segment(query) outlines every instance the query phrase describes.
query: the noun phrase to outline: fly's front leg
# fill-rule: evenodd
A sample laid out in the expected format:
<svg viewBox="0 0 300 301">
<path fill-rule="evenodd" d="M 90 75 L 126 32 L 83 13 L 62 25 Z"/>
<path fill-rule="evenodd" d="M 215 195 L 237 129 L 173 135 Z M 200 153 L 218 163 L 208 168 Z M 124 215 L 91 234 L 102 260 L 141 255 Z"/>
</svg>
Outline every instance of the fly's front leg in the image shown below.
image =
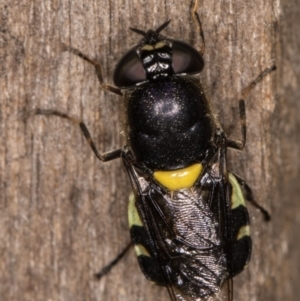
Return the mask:
<svg viewBox="0 0 300 301">
<path fill-rule="evenodd" d="M 89 58 L 84 54 L 80 51 L 72 47 L 62 44 L 62 50 L 70 52 L 78 56 L 94 66 L 95 68 L 96 74 L 100 83 L 100 84 L 103 89 L 118 95 L 123 95 L 120 89 L 111 85 L 107 84 L 103 82 L 103 77 L 101 68 L 101 64 Z"/>
<path fill-rule="evenodd" d="M 240 121 L 241 129 L 241 133 L 242 137 L 241 140 L 235 141 L 237 140 L 232 140 L 228 139 L 228 147 L 235 149 L 241 150 L 244 148 L 246 141 L 246 119 L 245 100 L 243 99 L 246 99 L 254 87 L 266 76 L 273 71 L 276 70 L 276 66 L 273 66 L 266 69 L 262 72 L 260 73 L 258 77 L 249 84 L 242 92 L 242 98 L 239 102 Z"/>
<path fill-rule="evenodd" d="M 54 110 L 50 110 L 36 109 L 33 113 L 33 114 L 38 115 L 53 116 L 57 116 L 66 119 L 79 126 L 86 140 L 94 153 L 99 160 L 105 162 L 120 158 L 122 149 L 121 148 L 119 149 L 108 152 L 102 154 L 98 152 L 97 148 L 91 136 L 87 127 L 83 121 L 74 117 L 68 115 L 64 113 Z"/>
<path fill-rule="evenodd" d="M 202 43 L 201 47 L 199 51 L 199 52 L 203 57 L 205 50 L 205 42 L 204 35 L 200 18 L 198 12 L 197 12 L 199 0 L 195 0 L 195 2 L 194 6 L 192 10 L 192 15 L 193 21 L 196 27 L 201 39 Z"/>
</svg>

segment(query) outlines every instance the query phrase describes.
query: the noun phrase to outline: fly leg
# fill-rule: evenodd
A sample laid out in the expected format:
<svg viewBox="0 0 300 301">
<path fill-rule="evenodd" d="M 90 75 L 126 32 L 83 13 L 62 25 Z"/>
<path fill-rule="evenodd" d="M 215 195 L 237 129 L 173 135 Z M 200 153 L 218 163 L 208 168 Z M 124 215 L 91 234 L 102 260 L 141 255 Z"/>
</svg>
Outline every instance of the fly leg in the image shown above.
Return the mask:
<svg viewBox="0 0 300 301">
<path fill-rule="evenodd" d="M 87 127 L 83 121 L 74 117 L 68 115 L 64 113 L 54 110 L 49 110 L 37 109 L 31 114 L 38 115 L 53 116 L 57 116 L 61 118 L 64 118 L 79 126 L 86 140 L 90 146 L 95 155 L 100 161 L 105 162 L 113 160 L 121 157 L 122 148 L 101 154 L 100 154 L 93 140 Z M 110 271 L 125 255 L 131 247 L 132 243 L 130 242 L 113 260 L 106 265 L 98 272 L 95 275 L 96 278 L 99 279 L 110 272 Z"/>
<path fill-rule="evenodd" d="M 103 89 L 118 95 L 123 95 L 120 89 L 111 85 L 107 84 L 103 82 L 103 77 L 102 73 L 101 64 L 89 58 L 84 54 L 80 51 L 72 47 L 62 44 L 62 47 L 63 51 L 67 51 L 76 55 L 94 66 L 96 73 L 97 76 L 101 86 Z"/>
<path fill-rule="evenodd" d="M 195 0 L 195 2 L 194 6 L 192 10 L 192 15 L 193 21 L 196 27 L 201 39 L 202 43 L 201 47 L 199 51 L 199 52 L 203 57 L 205 50 L 205 42 L 204 35 L 201 22 L 199 15 L 197 11 L 198 7 L 198 4 L 199 0 Z"/>
<path fill-rule="evenodd" d="M 106 265 L 98 272 L 94 275 L 98 280 L 104 276 L 105 275 L 109 273 L 113 267 L 119 263 L 120 261 L 126 254 L 132 246 L 132 242 L 130 242 L 113 260 Z"/>
<path fill-rule="evenodd" d="M 57 116 L 66 119 L 79 126 L 86 140 L 90 146 L 95 155 L 100 161 L 105 162 L 120 158 L 122 148 L 108 152 L 102 154 L 98 152 L 97 148 L 91 136 L 87 127 L 83 121 L 74 117 L 68 115 L 59 111 L 53 110 L 49 110 L 37 109 L 32 113 L 35 115 Z"/>
<path fill-rule="evenodd" d="M 235 141 L 237 140 L 232 140 L 228 139 L 228 147 L 239 150 L 241 150 L 244 148 L 246 141 L 246 115 L 245 104 L 245 100 L 255 86 L 266 76 L 273 71 L 276 70 L 276 66 L 273 66 L 266 69 L 260 73 L 258 77 L 249 84 L 242 92 L 242 98 L 239 102 L 240 121 L 241 131 L 242 136 L 241 140 Z"/>
<path fill-rule="evenodd" d="M 265 221 L 270 221 L 271 217 L 268 211 L 265 209 L 255 201 L 252 190 L 251 189 L 247 183 L 240 177 L 233 173 L 233 174 L 238 182 L 244 189 L 246 193 L 246 194 L 245 198 L 255 207 L 260 210 L 264 217 Z"/>
</svg>

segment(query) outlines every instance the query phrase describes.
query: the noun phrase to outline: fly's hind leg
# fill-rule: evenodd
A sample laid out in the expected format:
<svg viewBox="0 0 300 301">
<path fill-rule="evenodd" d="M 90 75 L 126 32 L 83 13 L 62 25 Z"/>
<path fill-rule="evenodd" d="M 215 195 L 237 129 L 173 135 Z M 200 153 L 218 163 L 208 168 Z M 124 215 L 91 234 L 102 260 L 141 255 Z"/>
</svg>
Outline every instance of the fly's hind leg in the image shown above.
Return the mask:
<svg viewBox="0 0 300 301">
<path fill-rule="evenodd" d="M 260 210 L 264 217 L 265 221 L 270 221 L 271 217 L 268 211 L 265 209 L 255 201 L 252 190 L 251 189 L 247 183 L 240 177 L 237 175 L 233 173 L 235 177 L 238 182 L 244 189 L 246 193 L 245 197 L 247 201 L 248 201 L 255 207 Z"/>
<path fill-rule="evenodd" d="M 242 139 L 237 141 L 228 139 L 228 147 L 235 149 L 241 150 L 244 148 L 246 141 L 246 115 L 245 104 L 245 100 L 255 86 L 266 76 L 273 71 L 276 70 L 276 66 L 271 66 L 260 73 L 258 77 L 249 84 L 242 92 L 242 98 L 239 102 L 240 121 L 242 138 L 240 138 Z"/>
<path fill-rule="evenodd" d="M 122 97 L 122 93 L 120 89 L 111 85 L 107 84 L 103 82 L 103 77 L 102 73 L 101 64 L 89 58 L 84 54 L 80 51 L 74 48 L 64 44 L 62 44 L 62 49 L 63 51 L 67 51 L 76 55 L 94 66 L 96 73 L 97 76 L 101 86 L 103 89 L 118 95 L 121 95 Z"/>
<path fill-rule="evenodd" d="M 68 115 L 64 113 L 54 110 L 49 110 L 37 109 L 32 113 L 35 115 L 58 116 L 58 117 L 66 119 L 79 126 L 86 140 L 94 153 L 99 160 L 105 162 L 120 158 L 122 148 L 108 152 L 102 154 L 98 152 L 97 148 L 91 136 L 87 127 L 83 121 L 74 117 Z"/>
<path fill-rule="evenodd" d="M 98 280 L 100 279 L 111 271 L 112 268 L 120 262 L 120 261 L 126 254 L 132 246 L 132 243 L 130 242 L 113 260 L 106 265 L 98 272 L 94 275 Z"/>
<path fill-rule="evenodd" d="M 198 7 L 198 4 L 199 0 L 195 0 L 195 3 L 192 10 L 192 15 L 193 21 L 196 27 L 201 39 L 202 43 L 201 47 L 199 51 L 199 52 L 203 57 L 205 50 L 205 42 L 204 35 L 201 22 L 199 15 L 197 11 Z"/>
</svg>

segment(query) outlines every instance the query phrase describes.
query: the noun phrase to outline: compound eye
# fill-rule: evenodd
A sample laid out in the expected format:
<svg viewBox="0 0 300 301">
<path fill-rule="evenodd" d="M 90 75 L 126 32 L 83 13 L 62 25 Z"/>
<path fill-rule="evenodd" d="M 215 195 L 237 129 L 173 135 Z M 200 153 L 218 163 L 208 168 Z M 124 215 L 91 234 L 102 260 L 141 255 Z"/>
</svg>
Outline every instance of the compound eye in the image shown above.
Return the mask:
<svg viewBox="0 0 300 301">
<path fill-rule="evenodd" d="M 114 84 L 118 87 L 127 87 L 146 80 L 146 72 L 136 52 L 136 48 L 132 48 L 134 49 L 129 50 L 120 60 L 117 64 L 115 69 L 113 78 Z"/>
<path fill-rule="evenodd" d="M 173 53 L 172 55 L 173 69 L 175 74 L 185 73 L 189 74 L 193 74 L 200 73 L 202 70 L 204 66 L 204 61 L 202 57 L 198 51 L 194 48 L 188 44 L 184 42 L 176 40 L 172 40 L 172 49 Z"/>
</svg>

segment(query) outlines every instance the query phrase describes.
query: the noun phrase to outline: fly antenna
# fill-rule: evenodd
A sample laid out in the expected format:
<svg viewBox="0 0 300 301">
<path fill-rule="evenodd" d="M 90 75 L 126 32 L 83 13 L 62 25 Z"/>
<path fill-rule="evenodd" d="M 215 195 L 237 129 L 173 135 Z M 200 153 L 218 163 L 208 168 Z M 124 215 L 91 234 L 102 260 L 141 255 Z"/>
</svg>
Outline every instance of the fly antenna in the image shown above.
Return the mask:
<svg viewBox="0 0 300 301">
<path fill-rule="evenodd" d="M 141 34 L 139 35 L 145 36 L 146 34 L 146 32 L 136 28 L 133 28 L 129 27 L 129 29 L 136 33 Z"/>
<path fill-rule="evenodd" d="M 166 28 L 171 21 L 171 19 L 167 21 L 158 27 L 155 31 L 156 33 L 160 33 L 162 30 Z"/>
<path fill-rule="evenodd" d="M 162 30 L 166 28 L 171 21 L 172 20 L 169 20 L 167 21 L 158 27 L 155 31 L 155 33 L 159 34 Z M 129 27 L 129 29 L 136 33 L 137 33 L 143 36 L 146 36 L 146 32 L 142 30 L 135 28 Z"/>
</svg>

